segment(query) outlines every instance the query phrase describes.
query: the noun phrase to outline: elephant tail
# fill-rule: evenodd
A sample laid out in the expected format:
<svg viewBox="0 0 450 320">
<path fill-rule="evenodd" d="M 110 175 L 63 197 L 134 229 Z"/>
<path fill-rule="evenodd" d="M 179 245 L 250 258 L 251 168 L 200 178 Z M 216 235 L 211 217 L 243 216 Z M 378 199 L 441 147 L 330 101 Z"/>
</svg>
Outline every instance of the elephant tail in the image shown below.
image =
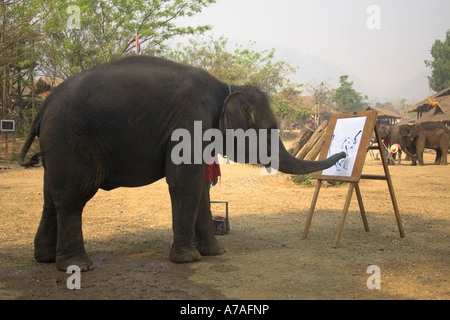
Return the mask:
<svg viewBox="0 0 450 320">
<path fill-rule="evenodd" d="M 39 164 L 39 157 L 45 154 L 47 153 L 45 152 L 40 152 L 32 156 L 30 160 L 27 162 L 25 162 L 25 158 L 27 153 L 31 146 L 34 140 L 37 135 L 36 125 L 36 121 L 33 125 L 31 130 L 24 145 L 23 146 L 19 155 L 18 162 L 20 166 L 25 167 L 33 167 Z"/>
</svg>

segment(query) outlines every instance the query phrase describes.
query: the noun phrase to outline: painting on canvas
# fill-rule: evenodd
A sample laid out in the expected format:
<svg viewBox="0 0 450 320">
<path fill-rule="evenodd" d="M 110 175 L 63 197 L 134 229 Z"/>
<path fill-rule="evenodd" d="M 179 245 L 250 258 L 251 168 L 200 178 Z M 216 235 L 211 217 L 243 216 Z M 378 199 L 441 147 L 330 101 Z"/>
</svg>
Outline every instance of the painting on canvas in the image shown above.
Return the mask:
<svg viewBox="0 0 450 320">
<path fill-rule="evenodd" d="M 327 156 L 343 151 L 347 154 L 346 158 L 340 160 L 330 168 L 323 170 L 322 175 L 333 176 L 342 176 L 351 177 L 353 169 L 358 152 L 366 121 L 366 117 L 341 118 L 337 120 L 334 131 L 331 137 L 331 141 Z"/>
</svg>

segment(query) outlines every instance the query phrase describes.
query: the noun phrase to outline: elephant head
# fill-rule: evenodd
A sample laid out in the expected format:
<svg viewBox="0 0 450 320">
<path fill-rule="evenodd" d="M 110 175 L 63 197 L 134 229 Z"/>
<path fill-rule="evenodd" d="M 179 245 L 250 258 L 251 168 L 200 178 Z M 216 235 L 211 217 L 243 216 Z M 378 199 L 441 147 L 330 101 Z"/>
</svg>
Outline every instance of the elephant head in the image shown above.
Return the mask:
<svg viewBox="0 0 450 320">
<path fill-rule="evenodd" d="M 233 143 L 234 149 L 230 151 L 230 146 L 228 142 L 224 149 L 226 156 L 234 161 L 242 163 L 251 163 L 251 157 L 257 159 L 256 163 L 274 168 L 282 172 L 290 174 L 303 174 L 323 170 L 333 165 L 338 161 L 346 156 L 345 152 L 338 153 L 322 161 L 306 161 L 297 159 L 288 153 L 278 136 L 278 124 L 274 114 L 271 110 L 267 96 L 257 88 L 251 87 L 239 87 L 239 91 L 230 94 L 226 100 L 219 122 L 219 126 L 227 141 L 230 141 L 229 136 L 230 131 L 236 131 L 240 129 L 246 132 L 244 139 L 245 156 L 240 159 L 238 149 L 239 143 Z M 270 154 L 271 158 L 276 160 L 278 167 L 263 161 L 264 152 L 260 149 L 265 149 L 267 156 Z M 252 130 L 256 138 L 252 142 Z"/>
<path fill-rule="evenodd" d="M 391 126 L 383 124 L 382 123 L 379 127 L 379 132 L 382 140 L 383 139 L 389 139 L 391 128 Z"/>
<path fill-rule="evenodd" d="M 411 153 L 410 150 L 415 150 L 415 140 L 417 139 L 419 132 L 416 126 L 417 125 L 401 125 L 399 128 L 399 137 L 400 143 L 402 150 L 403 151 L 409 156 L 415 159 L 416 155 L 416 154 Z"/>
</svg>

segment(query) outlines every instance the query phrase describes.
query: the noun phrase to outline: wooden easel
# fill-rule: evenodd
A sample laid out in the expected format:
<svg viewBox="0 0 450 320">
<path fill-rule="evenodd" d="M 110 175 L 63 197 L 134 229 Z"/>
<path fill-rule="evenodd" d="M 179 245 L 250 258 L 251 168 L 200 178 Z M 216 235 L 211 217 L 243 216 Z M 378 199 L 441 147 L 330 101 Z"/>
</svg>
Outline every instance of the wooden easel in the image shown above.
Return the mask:
<svg viewBox="0 0 450 320">
<path fill-rule="evenodd" d="M 354 117 L 366 117 L 366 121 L 360 144 L 351 176 L 334 176 L 322 175 L 322 173 L 318 173 L 312 177 L 318 179 L 302 239 L 306 239 L 310 226 L 315 207 L 323 180 L 325 180 L 349 182 L 349 187 L 346 198 L 343 211 L 338 228 L 334 243 L 334 248 L 338 245 L 351 201 L 353 192 L 355 190 L 365 231 L 369 231 L 369 228 L 359 186 L 360 179 L 386 180 L 390 194 L 399 231 L 402 238 L 405 237 L 393 186 L 386 159 L 378 127 L 376 123 L 377 111 L 368 111 L 355 114 L 350 114 L 338 115 L 331 118 L 329 124 L 325 137 L 325 142 L 322 148 L 319 160 L 326 159 L 331 142 L 333 133 L 338 119 Z M 363 175 L 362 171 L 367 153 L 369 149 L 375 149 L 379 150 L 384 171 L 384 175 Z M 374 131 L 378 145 L 369 147 L 371 135 Z"/>
</svg>

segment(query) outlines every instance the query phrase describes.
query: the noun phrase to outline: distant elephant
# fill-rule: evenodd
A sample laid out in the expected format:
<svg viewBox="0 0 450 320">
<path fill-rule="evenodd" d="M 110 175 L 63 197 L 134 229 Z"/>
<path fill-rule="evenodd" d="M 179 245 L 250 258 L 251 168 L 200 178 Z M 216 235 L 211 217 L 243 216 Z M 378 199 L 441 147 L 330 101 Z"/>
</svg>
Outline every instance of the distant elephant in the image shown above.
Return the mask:
<svg viewBox="0 0 450 320">
<path fill-rule="evenodd" d="M 413 125 L 403 125 L 399 127 L 400 144 L 403 151 L 412 157 L 413 161 L 413 165 L 416 165 L 416 158 L 420 165 L 424 165 L 423 158 L 423 152 L 425 148 L 430 149 L 434 149 L 436 153 L 435 165 L 447 165 L 447 157 L 450 141 L 450 131 L 446 126 L 441 123 L 435 122 L 424 122 Z"/>
<path fill-rule="evenodd" d="M 387 140 L 389 148 L 394 145 L 400 145 L 400 134 L 399 136 L 400 130 L 399 132 L 400 126 L 398 125 L 393 126 L 391 125 L 381 124 L 379 127 L 379 131 L 381 139 L 383 140 Z M 402 149 L 398 150 L 398 160 L 400 164 L 401 162 Z M 393 154 L 394 159 L 395 161 L 395 157 Z M 412 152 L 415 153 L 415 150 Z M 389 163 L 389 158 L 388 161 Z"/>
<path fill-rule="evenodd" d="M 261 129 L 277 130 L 277 121 L 270 108 L 268 96 L 257 88 L 246 86 L 232 86 L 218 80 L 205 71 L 160 58 L 145 56 L 132 56 L 99 66 L 76 75 L 60 84 L 46 99 L 39 112 L 19 156 L 19 164 L 26 167 L 36 165 L 42 157 L 44 169 L 44 203 L 42 216 L 35 239 L 35 259 L 40 262 L 56 262 L 57 269 L 66 270 L 69 265 L 77 265 L 84 271 L 92 269 L 94 265 L 85 250 L 82 232 L 82 211 L 86 203 L 95 195 L 99 188 L 109 190 L 119 187 L 137 187 L 147 185 L 166 177 L 171 198 L 174 237 L 170 255 L 171 260 L 178 263 L 196 261 L 202 256 L 224 254 L 224 247 L 215 239 L 205 180 L 205 161 L 192 155 L 193 162 L 175 162 L 173 154 L 181 142 L 172 139 L 175 131 L 194 135 L 219 132 L 226 141 L 230 129 L 255 130 L 261 136 Z M 292 157 L 277 137 L 277 148 L 268 152 L 279 154 L 279 171 L 291 174 L 301 174 L 327 169 L 346 155 L 342 152 L 322 161 L 304 161 Z M 36 136 L 40 138 L 40 152 L 25 163 L 26 154 Z M 239 162 L 248 162 L 249 154 L 242 160 L 224 146 L 222 154 Z M 185 143 L 194 150 L 203 152 L 206 142 L 199 146 L 192 141 Z M 270 147 L 272 134 L 260 138 L 258 146 L 265 142 Z M 199 243 L 195 248 L 192 244 L 194 231 Z M 258 158 L 258 162 L 267 165 Z"/>
<path fill-rule="evenodd" d="M 398 128 L 398 127 L 390 125 L 385 124 L 381 124 L 380 126 L 379 124 L 379 130 L 380 136 L 382 140 L 386 139 L 388 140 L 391 145 L 392 143 L 391 141 L 393 137 L 393 132 L 394 128 Z M 395 141 L 394 143 L 396 143 Z"/>
</svg>

